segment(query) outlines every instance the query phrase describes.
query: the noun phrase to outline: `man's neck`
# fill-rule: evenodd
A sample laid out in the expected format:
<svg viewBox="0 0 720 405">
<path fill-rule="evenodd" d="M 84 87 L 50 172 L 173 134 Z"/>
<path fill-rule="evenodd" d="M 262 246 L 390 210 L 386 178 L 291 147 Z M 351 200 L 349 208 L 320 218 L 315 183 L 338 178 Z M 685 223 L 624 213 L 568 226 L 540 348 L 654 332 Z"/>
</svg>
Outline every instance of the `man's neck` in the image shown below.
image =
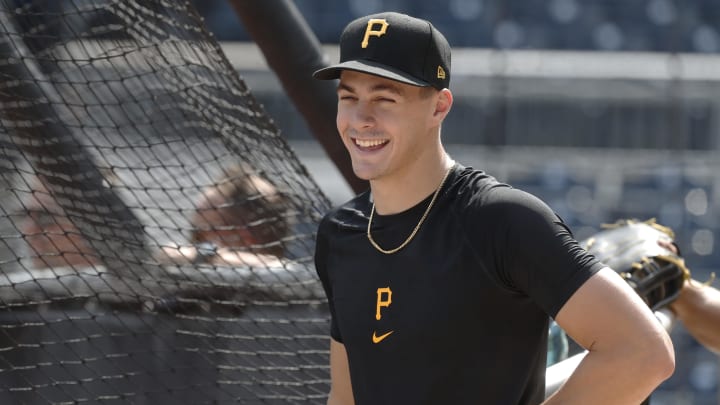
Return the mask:
<svg viewBox="0 0 720 405">
<path fill-rule="evenodd" d="M 371 190 L 376 212 L 381 215 L 395 214 L 411 208 L 436 191 L 448 171 L 455 162 L 444 153 L 435 163 L 428 163 L 420 167 L 415 167 L 405 171 L 397 173 L 390 178 L 378 179 L 371 182 Z"/>
</svg>

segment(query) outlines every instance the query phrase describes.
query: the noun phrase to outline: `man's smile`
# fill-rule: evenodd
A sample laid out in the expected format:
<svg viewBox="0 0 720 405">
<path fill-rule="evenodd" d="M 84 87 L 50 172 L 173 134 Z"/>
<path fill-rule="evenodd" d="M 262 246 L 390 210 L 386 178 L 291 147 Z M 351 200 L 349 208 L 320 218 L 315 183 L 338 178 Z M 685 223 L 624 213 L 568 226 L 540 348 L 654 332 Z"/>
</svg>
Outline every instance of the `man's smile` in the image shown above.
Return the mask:
<svg viewBox="0 0 720 405">
<path fill-rule="evenodd" d="M 352 138 L 353 143 L 362 150 L 376 150 L 381 148 L 390 141 L 386 139 L 366 139 Z"/>
</svg>

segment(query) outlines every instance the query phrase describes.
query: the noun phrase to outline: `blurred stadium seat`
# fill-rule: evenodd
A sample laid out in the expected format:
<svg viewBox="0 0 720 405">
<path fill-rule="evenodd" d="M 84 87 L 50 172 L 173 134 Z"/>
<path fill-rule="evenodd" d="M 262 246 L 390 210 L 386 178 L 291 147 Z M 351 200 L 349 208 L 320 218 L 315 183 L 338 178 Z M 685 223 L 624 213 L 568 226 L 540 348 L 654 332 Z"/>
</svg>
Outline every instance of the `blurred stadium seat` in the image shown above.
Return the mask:
<svg viewBox="0 0 720 405">
<path fill-rule="evenodd" d="M 669 0 L 647 0 L 637 1 L 603 0 L 452 0 L 445 2 L 425 0 L 348 0 L 328 2 L 319 2 L 312 0 L 299 0 L 295 3 L 323 43 L 336 43 L 344 24 L 355 17 L 384 10 L 395 10 L 431 19 L 446 35 L 452 46 L 525 49 L 655 51 L 666 52 L 696 52 L 703 53 L 720 51 L 720 13 L 715 0 L 691 0 L 680 2 Z M 225 0 L 192 0 L 205 17 L 207 25 L 219 40 L 245 40 L 249 39 Z"/>
</svg>

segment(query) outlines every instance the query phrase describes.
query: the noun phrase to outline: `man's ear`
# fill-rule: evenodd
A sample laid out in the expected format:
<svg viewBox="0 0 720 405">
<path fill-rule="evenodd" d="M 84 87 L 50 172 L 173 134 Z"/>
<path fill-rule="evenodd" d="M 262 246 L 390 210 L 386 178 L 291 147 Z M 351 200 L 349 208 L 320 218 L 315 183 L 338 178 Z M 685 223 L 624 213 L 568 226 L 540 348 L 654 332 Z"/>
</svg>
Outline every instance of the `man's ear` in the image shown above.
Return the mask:
<svg viewBox="0 0 720 405">
<path fill-rule="evenodd" d="M 452 106 L 453 102 L 453 96 L 450 90 L 446 88 L 444 88 L 437 93 L 434 115 L 441 123 L 449 112 Z"/>
</svg>

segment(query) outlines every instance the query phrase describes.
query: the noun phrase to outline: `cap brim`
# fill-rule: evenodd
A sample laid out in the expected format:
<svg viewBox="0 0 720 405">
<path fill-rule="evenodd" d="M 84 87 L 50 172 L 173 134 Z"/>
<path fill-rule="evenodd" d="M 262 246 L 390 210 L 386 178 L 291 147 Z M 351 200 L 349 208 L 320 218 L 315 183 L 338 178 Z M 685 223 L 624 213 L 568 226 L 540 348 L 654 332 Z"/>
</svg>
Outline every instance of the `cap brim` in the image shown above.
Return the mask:
<svg viewBox="0 0 720 405">
<path fill-rule="evenodd" d="M 314 78 L 322 80 L 328 80 L 339 79 L 340 75 L 343 70 L 350 70 L 369 74 L 393 80 L 412 85 L 425 87 L 431 84 L 408 74 L 376 62 L 364 60 L 348 61 L 318 70 L 313 73 Z"/>
</svg>

